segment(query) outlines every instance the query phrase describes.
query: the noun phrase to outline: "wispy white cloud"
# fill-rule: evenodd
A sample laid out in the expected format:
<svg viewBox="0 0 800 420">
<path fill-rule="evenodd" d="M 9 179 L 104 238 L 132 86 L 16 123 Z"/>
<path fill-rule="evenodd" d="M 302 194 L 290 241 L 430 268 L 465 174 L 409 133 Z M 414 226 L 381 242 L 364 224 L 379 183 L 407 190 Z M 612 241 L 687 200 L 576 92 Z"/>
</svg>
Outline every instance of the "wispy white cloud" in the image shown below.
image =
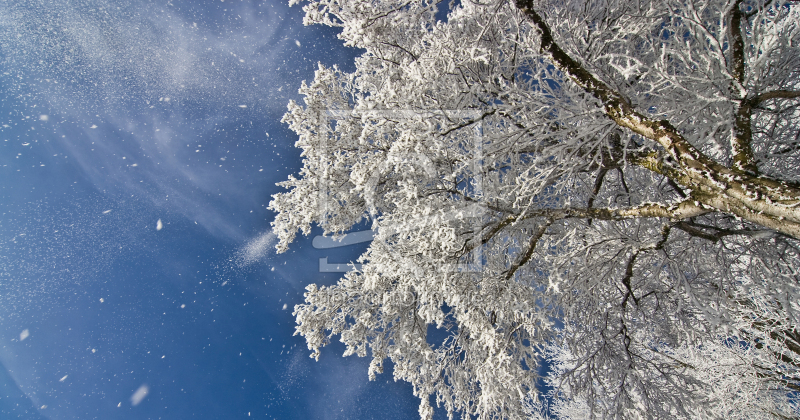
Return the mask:
<svg viewBox="0 0 800 420">
<path fill-rule="evenodd" d="M 284 2 L 266 3 L 245 2 L 212 4 L 203 7 L 220 7 L 218 13 L 194 13 L 159 3 L 136 1 L 121 4 L 106 0 L 67 1 L 27 0 L 0 3 L 0 75 L 12 96 L 31 112 L 49 117 L 38 121 L 60 134 L 58 147 L 66 150 L 98 190 L 149 198 L 153 203 L 177 211 L 215 235 L 239 241 L 248 235 L 231 215 L 232 208 L 258 208 L 266 199 L 250 180 L 254 178 L 270 186 L 276 181 L 254 167 L 253 156 L 232 156 L 226 153 L 242 153 L 242 144 L 264 142 L 267 136 L 257 138 L 224 131 L 226 127 L 271 118 L 276 123 L 299 82 L 284 61 L 297 50 L 295 33 L 303 28 L 299 20 L 286 18 L 292 12 Z"/>
<path fill-rule="evenodd" d="M 106 0 L 72 1 L 24 0 L 0 4 L 0 45 L 4 53 L 2 64 L 7 76 L 26 82 L 9 88 L 19 91 L 34 92 L 38 98 L 31 97 L 28 101 L 43 100 L 58 112 L 105 111 L 110 106 L 130 107 L 132 101 L 143 107 L 161 99 L 207 101 L 216 105 L 252 103 L 270 98 L 287 71 L 270 73 L 282 64 L 281 58 L 297 46 L 286 34 L 295 31 L 283 17 L 290 11 L 285 4 L 255 4 L 243 2 L 220 12 L 220 22 L 193 21 L 175 8 L 141 1 L 128 2 L 125 8 Z M 286 103 L 282 101 L 277 106 L 282 109 Z"/>
</svg>

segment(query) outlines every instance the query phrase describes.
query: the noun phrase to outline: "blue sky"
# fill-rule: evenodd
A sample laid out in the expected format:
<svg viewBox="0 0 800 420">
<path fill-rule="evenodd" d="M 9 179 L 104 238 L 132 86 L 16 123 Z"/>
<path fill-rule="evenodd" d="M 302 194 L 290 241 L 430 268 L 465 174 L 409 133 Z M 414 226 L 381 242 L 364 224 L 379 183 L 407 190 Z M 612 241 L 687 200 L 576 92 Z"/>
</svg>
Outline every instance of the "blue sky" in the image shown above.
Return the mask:
<svg viewBox="0 0 800 420">
<path fill-rule="evenodd" d="M 336 342 L 314 363 L 301 337 L 293 337 L 294 321 L 290 308 L 301 302 L 306 283 L 333 284 L 340 274 L 319 272 L 320 257 L 333 263 L 354 260 L 365 244 L 315 250 L 311 237 L 300 239 L 287 254 L 273 255 L 268 225 L 274 214 L 265 209 L 277 183 L 300 169 L 294 134 L 278 121 L 303 80 L 311 80 L 318 62 L 349 69 L 358 51 L 342 47 L 331 28 L 302 26 L 302 11 L 283 2 L 235 1 L 73 1 L 19 0 L 0 4 L 0 241 L 0 416 L 28 419 L 159 418 L 403 419 L 416 417 L 418 403 L 407 383 L 394 383 L 389 370 L 373 383 L 367 380 L 368 359 L 342 358 L 343 347 Z"/>
</svg>

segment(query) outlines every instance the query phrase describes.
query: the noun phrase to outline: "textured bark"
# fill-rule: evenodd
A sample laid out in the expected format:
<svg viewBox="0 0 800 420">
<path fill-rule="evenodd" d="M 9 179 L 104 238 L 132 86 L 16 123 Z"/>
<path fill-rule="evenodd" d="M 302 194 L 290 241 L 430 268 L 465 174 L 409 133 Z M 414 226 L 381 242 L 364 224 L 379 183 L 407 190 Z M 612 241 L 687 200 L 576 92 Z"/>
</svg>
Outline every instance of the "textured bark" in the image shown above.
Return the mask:
<svg viewBox="0 0 800 420">
<path fill-rule="evenodd" d="M 731 94 L 739 101 L 739 107 L 735 117 L 734 130 L 731 137 L 732 165 L 734 169 L 753 175 L 757 175 L 758 171 L 751 146 L 752 136 L 751 120 L 752 116 L 752 109 L 750 100 L 745 97 L 747 91 L 743 88 L 745 81 L 745 51 L 741 25 L 742 23 L 741 0 L 731 7 L 729 20 L 730 24 L 729 28 L 732 52 L 731 73 L 733 79 L 731 83 Z"/>
<path fill-rule="evenodd" d="M 729 168 L 714 161 L 702 153 L 683 137 L 669 121 L 651 119 L 640 113 L 617 92 L 591 74 L 587 69 L 571 57 L 556 43 L 549 27 L 541 15 L 534 10 L 532 0 L 517 0 L 516 5 L 540 32 L 542 51 L 551 58 L 554 64 L 580 87 L 600 101 L 607 116 L 620 126 L 655 142 L 667 152 L 669 158 L 663 159 L 654 155 L 632 162 L 665 176 L 691 191 L 692 198 L 701 204 L 794 237 L 800 239 L 800 187 L 791 183 L 751 174 L 747 169 L 752 157 L 748 139 L 736 140 L 739 158 L 734 158 L 734 168 Z M 741 125 L 746 127 L 743 132 L 749 133 L 750 109 L 749 105 L 742 107 L 737 115 L 741 115 Z M 740 121 L 737 116 L 737 128 Z"/>
</svg>

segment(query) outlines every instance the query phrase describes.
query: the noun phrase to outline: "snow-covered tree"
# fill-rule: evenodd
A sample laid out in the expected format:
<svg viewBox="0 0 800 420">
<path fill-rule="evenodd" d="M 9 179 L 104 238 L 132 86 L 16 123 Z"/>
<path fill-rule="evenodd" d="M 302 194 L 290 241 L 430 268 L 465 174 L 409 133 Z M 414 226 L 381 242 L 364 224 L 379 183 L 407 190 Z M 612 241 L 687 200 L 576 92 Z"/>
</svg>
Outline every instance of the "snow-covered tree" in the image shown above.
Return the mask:
<svg viewBox="0 0 800 420">
<path fill-rule="evenodd" d="M 795 418 L 800 416 L 800 53 L 800 4 L 795 0 L 562 0 L 466 0 L 450 4 L 446 22 L 436 19 L 447 5 L 428 0 L 312 0 L 304 6 L 306 23 L 339 26 L 345 43 L 364 50 L 353 73 L 320 66 L 313 81 L 300 88 L 306 106 L 291 103 L 283 120 L 298 134 L 304 162 L 299 178 L 291 177 L 271 203 L 279 251 L 285 251 L 299 230 L 306 235 L 314 223 L 335 237 L 368 220 L 377 232 L 357 271 L 348 272 L 335 286 L 308 285 L 305 304 L 295 307 L 298 328 L 315 357 L 334 335 L 346 345 L 346 355 L 371 356 L 370 379 L 381 372 L 386 358 L 393 362 L 395 379 L 410 382 L 421 400 L 420 416 L 429 419 L 435 405 L 464 418 L 530 418 L 550 404 L 550 413 L 565 418 Z M 542 380 L 551 387 L 549 399 L 540 394 Z M 447 337 L 435 343 L 430 335 Z"/>
</svg>

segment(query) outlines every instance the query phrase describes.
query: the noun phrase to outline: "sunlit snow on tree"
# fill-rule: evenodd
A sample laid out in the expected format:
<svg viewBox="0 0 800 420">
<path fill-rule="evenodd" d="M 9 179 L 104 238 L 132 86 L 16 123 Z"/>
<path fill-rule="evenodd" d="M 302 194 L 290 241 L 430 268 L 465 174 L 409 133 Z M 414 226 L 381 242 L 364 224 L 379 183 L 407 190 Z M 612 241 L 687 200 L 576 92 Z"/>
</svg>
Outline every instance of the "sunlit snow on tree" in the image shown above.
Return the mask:
<svg viewBox="0 0 800 420">
<path fill-rule="evenodd" d="M 339 335 L 348 355 L 371 356 L 370 379 L 381 373 L 386 357 L 394 362 L 394 377 L 412 383 L 423 419 L 433 416 L 429 396 L 450 415 L 483 418 L 527 418 L 539 416 L 548 400 L 550 413 L 562 418 L 792 418 L 800 415 L 800 318 L 800 149 L 798 145 L 800 86 L 800 17 L 795 1 L 642 1 L 608 2 L 490 1 L 455 4 L 445 23 L 436 19 L 438 4 L 421 1 L 322 1 L 305 4 L 306 22 L 339 26 L 346 44 L 365 49 L 352 74 L 320 66 L 313 81 L 302 86 L 305 104 L 290 103 L 284 121 L 298 134 L 305 164 L 299 175 L 281 184 L 289 190 L 271 201 L 278 251 L 285 251 L 298 231 L 308 235 L 313 223 L 338 236 L 367 219 L 377 234 L 357 269 L 331 287 L 307 286 L 306 303 L 295 308 L 298 329 L 316 358 L 332 337 Z M 539 393 L 537 371 L 545 364 L 552 366 L 545 382 L 553 389 L 547 401 Z M 429 325 L 447 331 L 442 342 L 430 342 Z"/>
</svg>

